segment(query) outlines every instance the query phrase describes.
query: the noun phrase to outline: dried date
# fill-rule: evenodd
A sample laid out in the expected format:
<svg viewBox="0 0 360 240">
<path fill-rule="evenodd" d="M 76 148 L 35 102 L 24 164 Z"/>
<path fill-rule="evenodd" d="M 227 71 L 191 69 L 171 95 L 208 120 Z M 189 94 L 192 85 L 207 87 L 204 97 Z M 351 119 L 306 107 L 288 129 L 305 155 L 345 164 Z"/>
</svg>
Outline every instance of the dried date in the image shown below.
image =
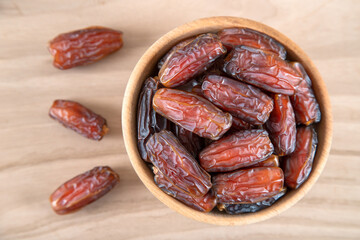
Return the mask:
<svg viewBox="0 0 360 240">
<path fill-rule="evenodd" d="M 204 139 L 192 132 L 185 129 L 178 125 L 174 124 L 173 131 L 173 132 L 180 142 L 189 152 L 193 156 L 197 159 L 198 154 L 203 147 L 204 145 Z"/>
<path fill-rule="evenodd" d="M 294 112 L 290 101 L 289 96 L 284 95 L 280 94 L 274 94 L 274 108 L 270 115 L 270 117 L 266 123 L 266 128 L 268 131 L 273 144 L 274 144 L 274 151 L 277 155 L 282 156 L 287 155 L 293 152 L 295 148 L 296 142 L 296 124 Z"/>
<path fill-rule="evenodd" d="M 296 147 L 294 152 L 290 155 L 286 157 L 282 160 L 282 165 L 284 172 L 286 185 L 291 188 L 294 189 L 298 188 L 308 177 L 312 169 L 313 160 L 315 156 L 317 144 L 317 134 L 312 126 L 308 126 L 306 127 L 298 127 L 296 137 Z"/>
<path fill-rule="evenodd" d="M 243 130 L 230 135 L 212 143 L 200 152 L 199 159 L 201 165 L 207 172 L 223 172 L 230 171 L 255 164 L 268 158 L 273 152 L 273 146 L 269 138 L 268 133 L 264 130 Z"/>
<path fill-rule="evenodd" d="M 139 97 L 138 106 L 137 131 L 138 145 L 139 153 L 143 160 L 150 162 L 147 158 L 146 143 L 147 141 L 153 133 L 158 132 L 169 127 L 169 124 L 167 119 L 163 117 L 156 113 L 152 106 L 153 97 L 155 93 L 159 88 L 159 81 L 155 78 L 149 77 L 145 82 Z"/>
<path fill-rule="evenodd" d="M 153 107 L 156 112 L 189 131 L 191 131 L 200 136 L 206 138 L 217 140 L 231 127 L 232 121 L 232 117 L 229 113 L 225 113 L 216 107 L 207 100 L 195 94 L 173 89 L 162 88 L 157 91 L 153 100 Z"/>
<path fill-rule="evenodd" d="M 175 49 L 174 52 L 169 55 L 159 71 L 159 77 L 162 84 L 167 87 L 176 87 L 185 83 L 193 77 L 203 72 L 219 57 L 225 54 L 226 50 L 218 38 L 215 34 L 208 33 L 197 36 L 195 39 L 181 47 Z"/>
<path fill-rule="evenodd" d="M 301 75 L 286 61 L 275 55 L 261 50 L 243 46 L 239 47 L 235 47 L 227 57 L 226 57 L 223 69 L 226 73 L 234 77 L 239 80 L 246 82 L 268 91 L 288 95 L 293 95 L 297 87 L 303 79 Z"/>
<path fill-rule="evenodd" d="M 286 51 L 283 45 L 282 45 L 277 41 L 269 36 L 265 34 L 251 29 L 245 28 L 230 28 L 221 30 L 218 34 L 220 40 L 226 48 L 230 51 L 234 47 L 242 45 L 263 50 L 264 51 L 268 51 L 273 53 L 279 56 L 280 58 L 285 59 L 286 57 Z"/>
<path fill-rule="evenodd" d="M 284 189 L 282 190 L 274 196 L 273 196 L 261 201 L 253 203 L 246 203 L 232 204 L 222 203 L 217 206 L 220 211 L 226 211 L 226 213 L 231 214 L 253 213 L 258 211 L 269 207 L 273 204 L 286 193 L 286 188 L 282 188 Z"/>
<path fill-rule="evenodd" d="M 155 167 L 153 167 L 154 177 L 155 184 L 166 193 L 171 196 L 182 202 L 188 206 L 196 210 L 198 210 L 204 212 L 209 212 L 215 207 L 217 202 L 214 194 L 211 190 L 203 196 L 199 197 L 194 197 L 189 195 L 182 191 L 182 190 L 172 183 L 172 181 L 170 180 Z"/>
<path fill-rule="evenodd" d="M 90 27 L 84 29 L 73 31 L 68 33 L 64 33 L 51 40 L 49 46 L 49 51 L 54 57 L 53 65 L 60 69 L 67 69 L 78 66 L 92 63 L 99 60 L 107 55 L 120 49 L 123 45 L 122 32 L 102 27 Z"/>
<path fill-rule="evenodd" d="M 148 156 L 151 161 L 171 182 L 187 194 L 194 197 L 199 197 L 203 196 L 208 192 L 212 185 L 210 175 L 203 169 L 200 166 L 189 152 L 183 147 L 179 141 L 170 131 L 162 130 L 162 131 L 153 135 L 148 141 L 146 145 L 148 153 Z"/>
<path fill-rule="evenodd" d="M 49 116 L 63 124 L 66 127 L 71 129 L 85 137 L 95 140 L 101 140 L 103 136 L 109 131 L 106 121 L 103 117 L 93 112 L 89 109 L 78 103 L 73 101 L 63 100 L 55 100 L 49 111 Z"/>
<path fill-rule="evenodd" d="M 302 76 L 304 80 L 298 86 L 295 94 L 290 97 L 293 107 L 295 114 L 296 122 L 299 124 L 303 124 L 308 125 L 315 122 L 315 123 L 320 122 L 321 118 L 321 114 L 320 109 L 313 91 L 312 88 L 312 84 L 311 80 L 305 70 L 303 66 L 298 62 L 292 62 L 291 64 Z"/>
<path fill-rule="evenodd" d="M 249 168 L 260 167 L 280 167 L 279 161 L 279 157 L 278 156 L 273 154 L 274 155 L 272 155 L 268 158 L 266 160 L 262 161 L 250 166 Z"/>
<path fill-rule="evenodd" d="M 255 125 L 260 125 L 266 122 L 273 108 L 273 100 L 259 89 L 253 86 L 245 84 L 235 80 L 221 76 L 215 75 L 207 75 L 204 79 L 202 86 L 203 95 L 210 101 L 221 109 L 230 113 L 234 116 Z"/>
<path fill-rule="evenodd" d="M 233 120 L 232 127 L 233 128 L 236 130 L 248 130 L 253 128 L 256 127 L 251 124 L 243 120 L 233 116 Z"/>
<path fill-rule="evenodd" d="M 101 167 L 96 167 L 86 172 L 75 177 L 61 185 L 60 187 L 51 194 L 50 199 L 51 205 L 54 211 L 58 214 L 65 214 L 73 212 L 85 206 L 98 199 L 104 195 L 112 189 L 119 181 L 119 177 L 117 173 L 107 166 Z"/>
<path fill-rule="evenodd" d="M 275 167 L 261 167 L 257 168 L 239 170 L 229 173 L 224 173 L 218 174 L 213 177 L 213 187 L 219 203 L 253 203 L 262 201 L 277 194 L 283 190 L 284 182 L 284 176 L 281 168 Z"/>
</svg>

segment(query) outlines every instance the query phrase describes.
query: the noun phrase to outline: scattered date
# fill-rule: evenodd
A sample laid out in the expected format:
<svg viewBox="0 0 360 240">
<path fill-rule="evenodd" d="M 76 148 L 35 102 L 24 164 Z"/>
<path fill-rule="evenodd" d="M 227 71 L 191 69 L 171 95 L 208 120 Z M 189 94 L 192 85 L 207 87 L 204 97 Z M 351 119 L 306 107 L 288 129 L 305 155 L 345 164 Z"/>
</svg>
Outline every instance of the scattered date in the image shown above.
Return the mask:
<svg viewBox="0 0 360 240">
<path fill-rule="evenodd" d="M 85 206 L 98 199 L 104 195 L 112 189 L 119 181 L 119 175 L 115 172 L 108 166 L 100 166 L 92 169 L 71 179 L 63 184 L 51 194 L 50 199 L 51 205 L 54 211 L 58 214 L 65 214 L 70 213 L 76 211 Z"/>
</svg>

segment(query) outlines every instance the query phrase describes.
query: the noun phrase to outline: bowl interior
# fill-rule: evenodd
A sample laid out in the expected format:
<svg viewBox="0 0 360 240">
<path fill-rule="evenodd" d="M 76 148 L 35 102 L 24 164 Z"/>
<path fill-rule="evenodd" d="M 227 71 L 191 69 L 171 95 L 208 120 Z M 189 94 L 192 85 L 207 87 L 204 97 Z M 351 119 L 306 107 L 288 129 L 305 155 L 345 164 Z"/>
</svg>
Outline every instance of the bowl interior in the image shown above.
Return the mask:
<svg viewBox="0 0 360 240">
<path fill-rule="evenodd" d="M 305 195 L 316 181 L 321 173 L 326 163 L 330 149 L 332 136 L 332 119 L 330 103 L 326 87 L 317 69 L 309 58 L 295 43 L 279 32 L 263 24 L 247 19 L 231 17 L 213 17 L 211 18 L 199 19 L 176 28 L 162 37 L 151 46 L 140 59 L 133 71 L 128 82 L 124 98 L 122 114 L 123 135 L 126 148 L 131 162 L 135 170 L 139 177 L 152 194 L 169 207 L 186 216 L 196 220 L 213 224 L 224 225 L 239 225 L 248 224 L 261 221 L 276 215 L 284 211 L 293 205 Z M 298 189 L 290 191 L 283 197 L 270 207 L 259 212 L 239 215 L 230 215 L 215 211 L 208 213 L 203 213 L 192 209 L 166 194 L 156 186 L 153 180 L 153 173 L 141 158 L 137 150 L 136 125 L 137 103 L 139 95 L 143 82 L 150 76 L 156 75 L 156 64 L 160 59 L 170 48 L 183 39 L 199 34 L 218 31 L 230 27 L 247 27 L 264 33 L 272 37 L 284 45 L 287 51 L 289 59 L 302 63 L 313 83 L 313 88 L 321 109 L 322 117 L 321 122 L 317 124 L 318 142 L 317 150 L 313 165 L 313 169 L 307 181 Z"/>
</svg>

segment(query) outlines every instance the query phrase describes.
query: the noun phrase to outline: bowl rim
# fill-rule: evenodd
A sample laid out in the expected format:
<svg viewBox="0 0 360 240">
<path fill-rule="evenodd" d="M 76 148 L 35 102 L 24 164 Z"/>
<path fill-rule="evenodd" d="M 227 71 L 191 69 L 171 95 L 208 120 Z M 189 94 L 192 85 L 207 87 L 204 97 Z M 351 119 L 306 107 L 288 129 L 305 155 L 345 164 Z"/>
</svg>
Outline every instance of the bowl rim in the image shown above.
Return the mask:
<svg viewBox="0 0 360 240">
<path fill-rule="evenodd" d="M 219 16 L 198 19 L 175 28 L 164 35 L 147 49 L 135 66 L 128 81 L 123 99 L 122 112 L 122 129 L 125 146 L 131 163 L 135 171 L 142 182 L 153 195 L 170 208 L 185 216 L 201 222 L 219 225 L 243 225 L 263 221 L 279 214 L 285 211 L 299 201 L 308 192 L 318 179 L 326 164 L 330 151 L 332 140 L 333 123 L 331 109 L 330 99 L 324 82 L 319 72 L 307 54 L 290 39 L 278 31 L 264 24 L 251 20 L 237 17 Z M 270 207 L 255 213 L 236 215 L 219 214 L 211 212 L 207 213 L 200 212 L 189 207 L 183 204 L 165 193 L 155 185 L 152 173 L 140 156 L 137 149 L 136 128 L 136 112 L 132 111 L 138 100 L 139 89 L 145 79 L 140 79 L 143 72 L 150 72 L 154 68 L 156 63 L 149 61 L 157 56 L 161 56 L 174 45 L 182 39 L 202 33 L 216 31 L 229 27 L 247 27 L 258 31 L 263 32 L 272 37 L 284 45 L 288 53 L 298 58 L 305 68 L 313 81 L 313 88 L 321 109 L 322 119 L 320 123 L 323 129 L 322 134 L 322 144 L 319 143 L 316 155 L 316 166 L 314 166 L 308 179 L 297 189 L 288 193 L 279 201 Z"/>
</svg>

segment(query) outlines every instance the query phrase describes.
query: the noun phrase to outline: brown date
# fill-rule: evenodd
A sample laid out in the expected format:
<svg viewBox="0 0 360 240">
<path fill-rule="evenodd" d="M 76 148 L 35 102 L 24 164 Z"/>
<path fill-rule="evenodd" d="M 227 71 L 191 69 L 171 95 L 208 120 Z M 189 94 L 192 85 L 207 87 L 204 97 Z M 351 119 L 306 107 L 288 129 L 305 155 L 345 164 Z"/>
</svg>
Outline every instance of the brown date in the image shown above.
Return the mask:
<svg viewBox="0 0 360 240">
<path fill-rule="evenodd" d="M 156 91 L 153 101 L 153 107 L 156 112 L 189 131 L 193 132 L 202 137 L 217 140 L 231 127 L 232 121 L 232 117 L 229 113 L 225 113 L 216 107 L 209 101 L 195 94 L 179 90 L 163 88 Z"/>
<path fill-rule="evenodd" d="M 274 151 L 277 155 L 282 156 L 287 155 L 293 152 L 295 148 L 296 142 L 296 125 L 294 112 L 288 95 L 276 94 L 274 96 L 274 108 L 270 115 L 270 117 L 266 123 L 266 128 L 268 131 L 273 144 L 274 144 Z"/>
<path fill-rule="evenodd" d="M 78 66 L 92 63 L 99 60 L 107 55 L 120 49 L 123 45 L 122 32 L 102 27 L 91 27 L 61 34 L 49 42 L 49 51 L 54 57 L 53 65 L 60 69 L 67 69 Z"/>
<path fill-rule="evenodd" d="M 291 64 L 302 76 L 304 80 L 300 83 L 295 94 L 290 97 L 293 107 L 295 114 L 296 122 L 299 124 L 303 124 L 308 125 L 314 122 L 320 122 L 321 118 L 321 114 L 320 109 L 313 91 L 312 88 L 312 83 L 303 66 L 298 62 L 292 62 Z"/>
<path fill-rule="evenodd" d="M 192 132 L 185 129 L 178 125 L 174 124 L 173 131 L 173 132 L 180 142 L 189 152 L 193 157 L 197 158 L 199 151 L 203 148 L 204 144 L 204 139 Z"/>
<path fill-rule="evenodd" d="M 55 100 L 49 111 L 49 115 L 53 118 L 61 123 L 66 127 L 71 129 L 85 137 L 95 140 L 101 140 L 102 138 L 109 130 L 107 126 L 106 121 L 103 117 L 93 112 L 89 109 L 76 102 L 72 101 L 64 100 Z"/>
<path fill-rule="evenodd" d="M 220 211 L 226 211 L 226 213 L 231 214 L 252 213 L 256 212 L 258 211 L 269 207 L 274 203 L 286 193 L 286 188 L 283 188 L 280 192 L 275 195 L 264 200 L 253 203 L 245 203 L 233 204 L 221 203 L 217 206 Z"/>
<path fill-rule="evenodd" d="M 216 34 L 207 33 L 209 34 L 203 34 L 198 36 L 193 40 L 174 50 L 174 52 L 169 55 L 159 71 L 159 77 L 162 84 L 167 87 L 175 87 L 181 85 L 185 83 L 193 77 L 207 70 L 216 59 L 226 53 L 226 49 L 221 43 Z"/>
<path fill-rule="evenodd" d="M 294 152 L 290 155 L 285 157 L 282 161 L 282 165 L 284 172 L 286 185 L 293 189 L 298 188 L 308 177 L 312 169 L 313 160 L 315 156 L 317 144 L 317 134 L 312 126 L 305 127 L 298 127 L 296 137 L 296 147 Z"/>
<path fill-rule="evenodd" d="M 264 51 L 268 51 L 273 53 L 279 56 L 280 58 L 285 59 L 286 57 L 286 51 L 284 47 L 277 41 L 269 36 L 265 34 L 251 29 L 245 28 L 231 28 L 227 29 L 224 29 L 219 32 L 218 35 L 221 41 L 226 48 L 230 51 L 234 47 L 242 45 L 263 50 Z"/>
<path fill-rule="evenodd" d="M 184 47 L 190 43 L 196 38 L 194 37 L 183 40 L 170 49 L 160 60 L 157 65 L 159 70 L 161 69 L 163 65 L 169 57 L 170 56 L 174 53 L 180 49 Z"/>
<path fill-rule="evenodd" d="M 249 83 L 263 89 L 271 92 L 289 95 L 293 95 L 297 87 L 303 79 L 301 75 L 286 61 L 274 54 L 257 49 L 244 46 L 239 47 L 235 47 L 225 59 L 223 70 L 228 74 L 239 80 Z"/>
<path fill-rule="evenodd" d="M 230 113 L 234 116 L 255 125 L 260 125 L 266 122 L 273 108 L 273 100 L 259 89 L 253 86 L 245 84 L 235 80 L 226 77 L 215 75 L 207 75 L 204 79 L 202 86 L 203 95 L 210 101 L 221 109 Z"/>
<path fill-rule="evenodd" d="M 159 81 L 155 78 L 149 77 L 145 82 L 139 97 L 138 106 L 137 130 L 138 146 L 139 152 L 143 160 L 150 162 L 147 157 L 146 144 L 147 141 L 153 133 L 158 132 L 164 129 L 167 129 L 169 124 L 167 119 L 156 113 L 152 106 L 153 97 L 155 93 L 159 88 Z"/>
<path fill-rule="evenodd" d="M 73 212 L 85 206 L 98 199 L 104 195 L 112 189 L 119 181 L 119 177 L 117 173 L 113 171 L 110 167 L 106 166 L 100 166 L 92 169 L 71 179 L 63 184 L 51 194 L 50 199 L 51 205 L 54 211 L 58 214 L 65 214 Z"/>
<path fill-rule="evenodd" d="M 224 173 L 218 174 L 213 177 L 213 187 L 219 203 L 253 203 L 262 201 L 281 192 L 284 186 L 284 176 L 281 168 L 275 167 L 259 167 L 249 169 L 239 170 L 229 173 Z"/>
<path fill-rule="evenodd" d="M 194 197 L 187 194 L 175 185 L 155 167 L 153 167 L 154 177 L 155 184 L 166 193 L 171 196 L 182 202 L 188 206 L 196 210 L 198 210 L 204 212 L 209 212 L 215 207 L 217 202 L 214 194 L 211 190 L 203 196 L 199 197 Z"/>
<path fill-rule="evenodd" d="M 243 120 L 233 116 L 233 120 L 232 127 L 233 128 L 236 130 L 246 130 L 254 128 L 255 127 L 251 124 Z"/>
<path fill-rule="evenodd" d="M 212 187 L 210 175 L 203 169 L 199 165 L 191 154 L 183 147 L 179 141 L 170 131 L 162 130 L 161 132 L 153 134 L 153 135 L 148 141 L 146 145 L 148 156 L 151 161 L 171 182 L 187 194 L 194 197 L 204 196 L 209 190 Z"/>
<path fill-rule="evenodd" d="M 255 164 L 268 158 L 273 152 L 273 146 L 269 138 L 268 133 L 264 130 L 243 130 L 232 134 L 212 143 L 200 152 L 199 157 L 200 164 L 207 172 L 223 172 L 230 171 Z"/>
<path fill-rule="evenodd" d="M 279 157 L 278 156 L 273 154 L 274 155 L 272 155 L 268 158 L 266 160 L 262 161 L 250 166 L 249 168 L 260 167 L 280 167 L 279 161 Z"/>
</svg>

